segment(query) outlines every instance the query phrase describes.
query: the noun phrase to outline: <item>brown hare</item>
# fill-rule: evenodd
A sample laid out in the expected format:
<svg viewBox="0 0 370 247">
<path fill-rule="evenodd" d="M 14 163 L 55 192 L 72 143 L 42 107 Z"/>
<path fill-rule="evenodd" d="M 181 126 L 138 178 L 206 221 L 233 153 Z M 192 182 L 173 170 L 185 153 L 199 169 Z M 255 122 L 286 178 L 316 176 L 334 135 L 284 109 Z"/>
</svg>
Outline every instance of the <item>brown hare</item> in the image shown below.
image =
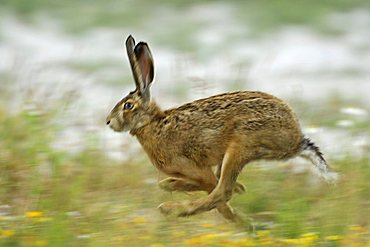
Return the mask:
<svg viewBox="0 0 370 247">
<path fill-rule="evenodd" d="M 309 159 L 324 178 L 329 179 L 334 178 L 317 146 L 302 134 L 297 118 L 289 106 L 281 100 L 271 95 L 260 92 L 234 92 L 221 94 L 191 102 L 176 108 L 163 111 L 150 96 L 150 87 L 153 81 L 154 73 L 153 59 L 147 43 L 141 42 L 136 45 L 133 37 L 129 36 L 126 41 L 127 52 L 136 86 L 135 90 L 119 101 L 108 116 L 106 122 L 113 130 L 118 132 L 127 131 L 138 139 L 154 166 L 170 177 L 159 182 L 160 187 L 168 191 L 206 191 L 208 195 L 195 201 L 178 203 L 174 202 L 164 202 L 158 208 L 164 213 L 174 213 L 180 216 L 189 216 L 216 208 L 227 219 L 234 220 L 237 216 L 228 203 L 233 192 L 243 192 L 244 186 L 237 182 L 237 177 L 247 163 L 257 160 L 283 160 L 298 156 Z M 212 167 L 218 167 L 215 173 Z"/>
</svg>

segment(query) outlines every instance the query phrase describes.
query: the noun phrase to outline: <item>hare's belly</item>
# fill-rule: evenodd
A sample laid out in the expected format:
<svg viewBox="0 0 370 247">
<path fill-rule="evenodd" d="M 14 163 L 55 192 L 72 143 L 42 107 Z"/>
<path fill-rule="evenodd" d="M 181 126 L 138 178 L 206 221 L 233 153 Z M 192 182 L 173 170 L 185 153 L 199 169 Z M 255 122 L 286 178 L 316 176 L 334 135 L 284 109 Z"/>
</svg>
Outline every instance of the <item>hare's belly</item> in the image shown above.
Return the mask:
<svg viewBox="0 0 370 247">
<path fill-rule="evenodd" d="M 159 170 L 164 173 L 168 175 L 174 176 L 181 177 L 181 174 L 185 174 L 190 170 L 197 170 L 202 168 L 216 166 L 222 163 L 222 160 L 224 155 L 224 151 L 219 148 L 212 149 L 199 143 L 192 143 L 192 145 L 185 144 L 181 145 L 176 145 L 176 148 L 171 149 L 171 145 L 169 143 L 160 148 L 150 151 L 146 150 L 149 157 L 153 165 Z M 212 144 L 215 146 L 217 144 Z"/>
</svg>

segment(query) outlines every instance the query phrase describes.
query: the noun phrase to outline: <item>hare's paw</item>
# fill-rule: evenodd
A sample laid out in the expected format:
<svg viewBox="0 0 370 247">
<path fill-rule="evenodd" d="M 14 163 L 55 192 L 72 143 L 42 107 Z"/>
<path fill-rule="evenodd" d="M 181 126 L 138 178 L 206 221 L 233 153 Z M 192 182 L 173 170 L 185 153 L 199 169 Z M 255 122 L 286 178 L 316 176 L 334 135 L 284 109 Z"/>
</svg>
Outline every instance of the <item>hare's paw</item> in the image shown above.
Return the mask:
<svg viewBox="0 0 370 247">
<path fill-rule="evenodd" d="M 218 206 L 218 202 L 211 197 L 209 196 L 205 196 L 207 197 L 201 198 L 199 199 L 186 204 L 179 212 L 177 215 L 179 216 L 177 217 L 185 217 L 193 215 L 210 210 Z"/>
<path fill-rule="evenodd" d="M 158 185 L 159 185 L 160 188 L 166 191 L 172 192 L 173 191 L 190 191 L 201 190 L 198 183 L 194 181 L 187 179 L 170 177 L 160 181 Z"/>
<path fill-rule="evenodd" d="M 218 212 L 226 219 L 235 222 L 242 222 L 242 218 L 238 216 L 240 215 L 227 203 L 225 203 L 217 207 Z"/>
<path fill-rule="evenodd" d="M 164 202 L 162 203 L 157 207 L 162 214 L 166 215 L 170 215 L 175 214 L 182 211 L 184 207 L 184 205 L 182 203 L 170 201 L 168 202 Z"/>
<path fill-rule="evenodd" d="M 246 190 L 246 188 L 242 183 L 238 182 L 237 181 L 234 187 L 234 192 L 239 194 L 243 194 Z"/>
<path fill-rule="evenodd" d="M 171 192 L 176 190 L 175 188 L 175 184 L 177 180 L 178 179 L 170 177 L 165 179 L 164 179 L 159 182 L 158 185 L 161 189 L 167 191 Z"/>
</svg>

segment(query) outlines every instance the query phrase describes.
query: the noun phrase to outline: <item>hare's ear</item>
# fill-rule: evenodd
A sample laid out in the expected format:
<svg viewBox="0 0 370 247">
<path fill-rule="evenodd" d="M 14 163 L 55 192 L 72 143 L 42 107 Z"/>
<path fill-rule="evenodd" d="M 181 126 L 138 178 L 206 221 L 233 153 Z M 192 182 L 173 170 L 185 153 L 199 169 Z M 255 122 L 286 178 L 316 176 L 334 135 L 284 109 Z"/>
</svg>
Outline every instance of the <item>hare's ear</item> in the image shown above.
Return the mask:
<svg viewBox="0 0 370 247">
<path fill-rule="evenodd" d="M 143 42 L 139 42 L 135 47 L 135 40 L 131 35 L 127 38 L 126 43 L 127 52 L 129 59 L 130 63 L 137 90 L 139 90 L 145 99 L 150 99 L 150 86 L 153 80 L 154 76 L 154 68 L 152 56 L 149 48 L 147 44 Z"/>
</svg>

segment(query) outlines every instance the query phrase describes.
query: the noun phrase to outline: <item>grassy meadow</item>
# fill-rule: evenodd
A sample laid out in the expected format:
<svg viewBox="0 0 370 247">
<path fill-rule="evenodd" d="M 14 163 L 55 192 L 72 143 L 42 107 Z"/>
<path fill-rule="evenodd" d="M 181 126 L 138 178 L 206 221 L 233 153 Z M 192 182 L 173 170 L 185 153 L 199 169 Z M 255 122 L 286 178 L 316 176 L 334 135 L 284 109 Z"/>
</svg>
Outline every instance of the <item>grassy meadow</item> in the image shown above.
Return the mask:
<svg viewBox="0 0 370 247">
<path fill-rule="evenodd" d="M 159 190 L 157 183 L 160 176 L 148 160 L 138 163 L 127 162 L 123 163 L 109 159 L 100 148 L 89 138 L 85 149 L 79 153 L 72 155 L 53 149 L 51 144 L 58 128 L 51 120 L 53 114 L 24 111 L 12 116 L 2 109 L 0 113 L 1 158 L 0 189 L 1 206 L 0 211 L 0 246 L 192 246 L 369 246 L 370 231 L 367 227 L 370 223 L 370 190 L 369 179 L 370 173 L 368 156 L 359 157 L 348 155 L 335 159 L 329 159 L 331 166 L 340 173 L 341 177 L 336 186 L 329 185 L 317 179 L 307 167 L 298 172 L 293 170 L 298 161 L 280 162 L 267 162 L 254 163 L 247 166 L 239 179 L 247 188 L 247 193 L 234 196 L 231 202 L 245 221 L 237 224 L 227 222 L 214 211 L 193 217 L 177 219 L 160 215 L 156 208 L 161 202 L 169 200 L 187 200 L 205 195 L 201 193 L 170 193 Z M 370 126 L 363 124 L 349 131 L 355 132 L 367 132 Z M 331 123 L 333 115 L 321 117 L 317 124 Z"/>
<path fill-rule="evenodd" d="M 160 247 L 165 246 L 312 246 L 333 247 L 337 246 L 370 247 L 370 107 L 363 96 L 341 95 L 330 92 L 322 99 L 315 101 L 292 94 L 286 98 L 299 117 L 308 136 L 318 137 L 330 166 L 341 175 L 335 187 L 322 181 L 310 170 L 310 165 L 298 159 L 282 162 L 255 162 L 245 167 L 239 179 L 247 188 L 246 193 L 232 197 L 231 203 L 245 221 L 238 223 L 227 222 L 215 210 L 188 218 L 178 218 L 161 215 L 156 207 L 164 201 L 193 199 L 206 195 L 202 192 L 186 193 L 171 193 L 160 190 L 157 184 L 164 177 L 156 171 L 142 150 L 133 145 L 137 142 L 126 134 L 113 134 L 130 141 L 119 145 L 119 160 L 108 154 L 101 136 L 108 132 L 95 132 L 104 128 L 104 117 L 112 105 L 101 106 L 97 98 L 114 97 L 99 94 L 94 98 L 89 97 L 81 104 L 81 95 L 73 87 L 63 91 L 61 85 L 75 85 L 88 78 L 97 78 L 84 88 L 95 88 L 100 93 L 100 84 L 114 91 L 121 90 L 121 85 L 129 85 L 131 75 L 123 62 L 113 57 L 94 60 L 94 53 L 84 60 L 72 59 L 62 62 L 50 57 L 50 61 L 32 60 L 30 64 L 21 61 L 28 56 L 16 53 L 6 69 L 0 62 L 0 247 L 17 246 L 27 247 L 58 246 L 138 246 Z M 97 1 L 2 0 L 1 4 L 0 19 L 7 23 L 17 20 L 13 32 L 27 32 L 29 25 L 32 31 L 56 26 L 64 40 L 73 42 L 96 30 L 117 29 L 131 30 L 150 40 L 158 47 L 171 49 L 173 53 L 189 53 L 202 63 L 227 44 L 228 38 L 210 47 L 198 45 L 192 37 L 214 22 L 192 23 L 193 11 L 201 21 L 196 7 L 212 5 L 214 10 L 230 11 L 219 1 L 185 1 Z M 234 20 L 238 24 L 249 23 L 250 33 L 230 32 L 230 39 L 250 38 L 258 43 L 259 38 L 288 26 L 303 26 L 319 33 L 324 41 L 328 37 L 341 37 L 342 27 L 328 25 L 325 19 L 329 14 L 361 9 L 369 14 L 369 1 L 262 1 L 230 1 Z M 173 93 L 184 102 L 196 83 L 185 85 L 186 74 L 174 79 L 174 88 L 158 85 L 157 95 Z M 330 79 L 336 73 L 353 78 L 369 75 L 369 70 L 340 67 L 341 71 L 318 71 Z M 60 148 L 60 139 L 69 139 L 60 135 L 67 129 L 80 130 L 76 151 L 71 152 L 68 143 Z M 5 24 L 0 32 L 0 53 L 13 47 Z M 222 87 L 242 90 L 251 85 L 248 80 L 233 77 L 232 85 Z M 73 110 L 80 107 L 89 106 L 91 112 L 73 115 Z M 370 46 L 360 45 L 356 54 L 369 54 Z M 36 87 L 41 85 L 47 88 L 40 98 Z M 41 73 L 50 69 L 54 73 L 51 79 Z M 119 75 L 118 79 L 108 73 L 111 67 Z M 315 76 L 302 74 L 306 82 Z M 22 53 L 30 48 L 25 46 L 20 49 Z M 215 21 L 216 29 L 224 27 Z M 348 150 L 338 144 L 347 143 Z M 97 35 L 97 42 L 105 42 Z M 166 77 L 162 71 L 157 77 Z M 77 44 L 74 52 L 81 48 Z M 36 65 L 34 70 L 26 69 Z M 190 51 L 197 49 L 196 55 Z"/>
<path fill-rule="evenodd" d="M 247 187 L 247 193 L 234 196 L 231 202 L 242 216 L 246 222 L 236 224 L 227 222 L 214 211 L 193 217 L 177 219 L 160 215 L 156 208 L 161 202 L 168 200 L 186 200 L 204 195 L 200 192 L 190 194 L 162 192 L 156 185 L 159 175 L 148 161 L 137 163 L 130 162 L 122 163 L 111 160 L 92 145 L 75 156 L 54 150 L 50 146 L 56 128 L 51 123 L 48 115 L 33 115 L 29 111 L 9 116 L 3 110 L 0 115 L 1 151 L 1 171 L 0 246 L 205 246 L 369 246 L 370 231 L 367 227 L 370 223 L 370 188 L 368 179 L 370 175 L 369 158 L 351 156 L 330 160 L 331 166 L 341 173 L 341 178 L 335 187 L 320 181 L 307 169 L 293 173 L 295 161 L 270 163 L 268 169 L 262 164 L 251 164 L 246 167 L 240 179 Z"/>
</svg>

